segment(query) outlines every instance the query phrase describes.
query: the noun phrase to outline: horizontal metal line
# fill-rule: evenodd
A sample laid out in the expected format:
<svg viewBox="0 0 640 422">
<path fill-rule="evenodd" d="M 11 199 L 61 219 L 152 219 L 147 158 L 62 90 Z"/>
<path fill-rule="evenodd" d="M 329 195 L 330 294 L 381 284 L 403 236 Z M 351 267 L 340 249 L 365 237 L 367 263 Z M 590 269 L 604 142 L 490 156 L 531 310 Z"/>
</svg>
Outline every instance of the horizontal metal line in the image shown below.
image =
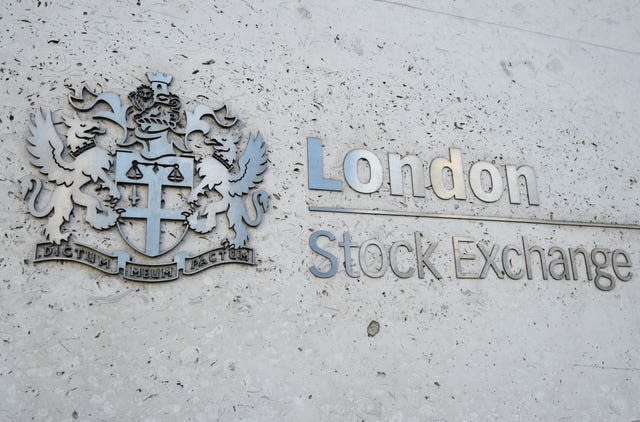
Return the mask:
<svg viewBox="0 0 640 422">
<path fill-rule="evenodd" d="M 337 213 L 350 214 L 374 215 L 425 218 L 463 220 L 470 221 L 536 224 L 562 226 L 588 227 L 614 229 L 640 230 L 640 225 L 574 221 L 560 220 L 551 220 L 531 219 L 493 216 L 483 216 L 461 215 L 431 213 L 415 212 L 395 210 L 382 210 L 378 209 L 374 210 L 366 209 L 335 207 L 317 206 L 310 205 L 308 209 L 312 212 Z"/>
</svg>

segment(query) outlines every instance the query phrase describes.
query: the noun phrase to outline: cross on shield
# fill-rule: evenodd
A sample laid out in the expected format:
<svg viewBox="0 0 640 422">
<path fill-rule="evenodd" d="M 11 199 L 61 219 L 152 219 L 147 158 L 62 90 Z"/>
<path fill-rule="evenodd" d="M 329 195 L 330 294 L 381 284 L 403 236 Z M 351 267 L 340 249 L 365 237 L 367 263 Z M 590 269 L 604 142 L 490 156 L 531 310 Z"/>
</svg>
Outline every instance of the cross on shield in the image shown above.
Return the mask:
<svg viewBox="0 0 640 422">
<path fill-rule="evenodd" d="M 116 156 L 116 183 L 129 193 L 122 196 L 128 206 L 122 207 L 118 227 L 125 241 L 133 248 L 139 252 L 150 257 L 155 257 L 163 254 L 175 247 L 181 240 L 188 228 L 186 221 L 188 207 L 183 195 L 174 196 L 172 201 L 167 201 L 168 190 L 183 189 L 192 189 L 194 174 L 194 158 L 187 156 L 166 156 L 153 159 L 145 159 L 138 153 L 126 151 L 117 151 Z M 182 222 L 177 230 L 182 232 L 172 234 L 174 241 L 167 245 L 163 245 L 162 236 L 170 222 Z M 135 232 L 124 225 L 127 220 L 144 223 L 144 236 L 138 236 Z"/>
</svg>

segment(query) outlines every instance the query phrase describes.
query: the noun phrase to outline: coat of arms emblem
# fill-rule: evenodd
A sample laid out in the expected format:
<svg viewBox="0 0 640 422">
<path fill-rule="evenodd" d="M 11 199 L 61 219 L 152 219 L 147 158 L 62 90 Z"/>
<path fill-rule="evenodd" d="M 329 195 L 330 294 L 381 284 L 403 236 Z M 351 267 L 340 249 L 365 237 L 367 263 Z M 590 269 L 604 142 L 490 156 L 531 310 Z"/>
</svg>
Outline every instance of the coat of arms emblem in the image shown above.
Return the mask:
<svg viewBox="0 0 640 422">
<path fill-rule="evenodd" d="M 70 114 L 38 108 L 32 121 L 26 147 L 31 156 L 31 163 L 41 174 L 24 176 L 20 181 L 29 212 L 36 217 L 48 219 L 44 228 L 45 242 L 36 245 L 35 261 L 74 260 L 111 274 L 120 274 L 127 279 L 141 281 L 165 281 L 177 279 L 180 274 L 192 274 L 214 266 L 229 263 L 255 264 L 254 252 L 249 246 L 249 228 L 260 225 L 269 206 L 269 194 L 258 188 L 267 169 L 267 148 L 261 133 L 243 135 L 236 118 L 229 115 L 226 106 L 215 108 L 196 102 L 192 111 L 185 110 L 182 100 L 169 90 L 173 76 L 157 72 L 148 72 L 147 81 L 124 99 L 114 92 L 97 93 L 84 86 L 69 97 Z M 76 242 L 69 226 L 76 205 L 84 209 L 84 219 L 94 230 L 117 230 L 128 247 L 145 259 L 136 258 L 127 250 L 108 252 Z M 228 233 L 216 247 L 192 255 L 178 251 L 171 260 L 160 258 L 176 248 L 190 231 L 201 235 L 216 232 L 224 223 L 224 215 L 228 223 Z"/>
</svg>

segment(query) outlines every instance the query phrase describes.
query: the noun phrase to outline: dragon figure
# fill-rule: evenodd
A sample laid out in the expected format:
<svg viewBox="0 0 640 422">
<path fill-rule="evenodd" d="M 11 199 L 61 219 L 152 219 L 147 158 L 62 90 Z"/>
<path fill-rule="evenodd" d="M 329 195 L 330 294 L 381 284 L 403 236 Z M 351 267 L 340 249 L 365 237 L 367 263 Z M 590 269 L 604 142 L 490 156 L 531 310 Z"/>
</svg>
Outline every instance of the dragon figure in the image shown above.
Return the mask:
<svg viewBox="0 0 640 422">
<path fill-rule="evenodd" d="M 234 233 L 229 235 L 224 243 L 235 248 L 243 247 L 247 244 L 249 237 L 247 226 L 256 227 L 261 223 L 269 206 L 269 195 L 263 190 L 254 191 L 251 197 L 256 218 L 252 218 L 245 204 L 244 196 L 248 195 L 263 179 L 263 174 L 267 168 L 267 153 L 265 141 L 259 133 L 255 136 L 250 136 L 246 147 L 241 157 L 237 160 L 237 145 L 241 139 L 233 140 L 226 139 L 218 140 L 211 140 L 207 143 L 214 145 L 214 152 L 212 156 L 204 157 L 197 167 L 198 174 L 202 179 L 198 186 L 191 191 L 188 200 L 191 204 L 197 204 L 199 195 L 204 194 L 207 190 L 215 192 L 218 199 L 208 203 L 200 212 L 193 212 L 188 218 L 188 222 L 191 228 L 199 233 L 207 233 L 215 228 L 218 214 L 226 212 L 230 228 Z M 232 172 L 233 167 L 237 167 L 237 171 Z"/>
<path fill-rule="evenodd" d="M 82 188 L 91 182 L 100 184 L 108 189 L 110 199 L 117 199 L 121 196 L 116 185 L 107 174 L 112 164 L 112 160 L 108 151 L 97 146 L 95 141 L 96 135 L 106 133 L 97 123 L 85 120 L 76 115 L 63 118 L 63 122 L 68 128 L 65 142 L 55 130 L 53 113 L 40 108 L 36 113 L 30 128 L 31 135 L 28 139 L 28 150 L 32 156 L 30 162 L 47 178 L 46 182 L 34 175 L 25 176 L 20 181 L 23 196 L 28 202 L 28 209 L 33 216 L 41 218 L 53 214 L 49 219 L 45 228 L 46 239 L 57 244 L 68 239 L 70 233 L 62 233 L 61 226 L 69 220 L 74 204 L 86 207 L 86 221 L 95 229 L 104 229 L 114 226 L 119 214 L 112 208 L 106 205 L 97 197 L 83 191 Z M 46 183 L 54 186 L 48 202 L 44 207 L 40 208 L 37 204 Z"/>
</svg>

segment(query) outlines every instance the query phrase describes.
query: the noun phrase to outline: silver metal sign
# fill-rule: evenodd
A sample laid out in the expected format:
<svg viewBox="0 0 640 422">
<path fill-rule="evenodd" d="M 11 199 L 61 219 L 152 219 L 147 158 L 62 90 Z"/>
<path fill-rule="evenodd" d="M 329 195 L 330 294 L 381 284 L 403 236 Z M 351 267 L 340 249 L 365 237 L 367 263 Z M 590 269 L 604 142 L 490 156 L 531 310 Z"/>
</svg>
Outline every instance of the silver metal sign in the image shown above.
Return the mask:
<svg viewBox="0 0 640 422">
<path fill-rule="evenodd" d="M 110 274 L 120 274 L 127 279 L 139 281 L 165 281 L 177 279 L 180 274 L 192 274 L 217 265 L 229 263 L 255 264 L 254 252 L 248 247 L 250 227 L 256 227 L 262 222 L 269 205 L 269 194 L 258 189 L 267 168 L 267 151 L 265 141 L 259 133 L 249 136 L 243 154 L 239 153 L 243 135 L 224 105 L 215 109 L 203 104 L 196 104 L 193 112 L 185 111 L 180 97 L 168 91 L 174 77 L 165 73 L 150 72 L 146 74 L 149 84 L 142 85 L 128 95 L 125 102 L 114 92 L 95 93 L 85 86 L 68 100 L 74 113 L 64 115 L 44 109 L 37 110 L 33 118 L 27 143 L 31 163 L 45 178 L 29 174 L 20 180 L 23 195 L 32 216 L 48 219 L 44 229 L 46 241 L 36 247 L 35 261 L 68 260 L 79 262 Z M 106 252 L 75 242 L 67 228 L 75 205 L 85 208 L 85 221 L 96 230 L 107 230 L 117 227 L 124 241 L 135 251 L 149 258 L 155 258 L 165 254 L 179 245 L 190 230 L 204 235 L 217 229 L 220 214 L 226 215 L 230 232 L 219 247 L 192 256 L 180 251 L 170 262 L 141 261 L 134 258 L 126 251 Z M 117 151 L 111 154 L 104 144 L 115 137 Z M 205 153 L 196 153 L 193 146 L 202 141 Z M 246 199 L 250 194 L 252 211 L 248 211 Z M 96 194 L 89 194 L 89 186 L 95 187 Z"/>
</svg>

